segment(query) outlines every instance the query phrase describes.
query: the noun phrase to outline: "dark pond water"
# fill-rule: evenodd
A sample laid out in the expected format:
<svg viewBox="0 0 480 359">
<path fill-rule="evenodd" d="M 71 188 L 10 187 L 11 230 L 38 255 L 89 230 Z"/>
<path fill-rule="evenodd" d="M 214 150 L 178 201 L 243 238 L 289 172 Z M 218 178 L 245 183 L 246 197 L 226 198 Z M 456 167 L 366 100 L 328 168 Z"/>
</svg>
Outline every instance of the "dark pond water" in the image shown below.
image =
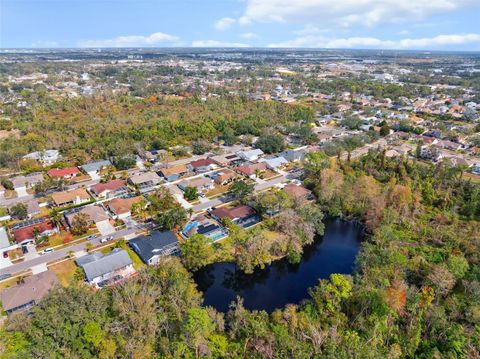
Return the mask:
<svg viewBox="0 0 480 359">
<path fill-rule="evenodd" d="M 349 274 L 353 270 L 356 256 L 360 248 L 360 242 L 362 238 L 362 225 L 338 219 L 325 219 L 325 235 L 317 239 L 315 243 L 305 248 L 301 262 L 295 265 L 289 264 L 286 259 L 279 260 L 262 270 L 258 269 L 253 274 L 245 274 L 233 263 L 215 263 L 200 270 L 194 274 L 194 279 L 198 286 L 198 289 L 204 293 L 204 304 L 211 306 L 222 312 L 228 311 L 229 304 L 238 296 L 244 297 L 244 306 L 248 309 L 264 310 L 271 312 L 290 303 L 298 303 L 303 299 L 308 298 L 308 289 L 318 283 L 319 278 L 328 278 L 330 274 L 335 273 Z"/>
</svg>

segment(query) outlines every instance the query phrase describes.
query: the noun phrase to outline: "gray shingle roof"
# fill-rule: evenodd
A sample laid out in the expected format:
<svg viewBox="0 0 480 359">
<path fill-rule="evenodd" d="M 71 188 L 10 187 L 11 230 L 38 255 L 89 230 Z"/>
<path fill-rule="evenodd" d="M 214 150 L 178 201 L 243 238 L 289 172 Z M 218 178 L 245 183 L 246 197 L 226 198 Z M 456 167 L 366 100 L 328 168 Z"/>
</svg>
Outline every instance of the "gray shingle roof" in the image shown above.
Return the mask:
<svg viewBox="0 0 480 359">
<path fill-rule="evenodd" d="M 99 160 L 97 161 L 88 163 L 80 167 L 86 172 L 94 172 L 98 171 L 104 167 L 107 167 L 112 165 L 110 161 L 108 160 Z"/>
<path fill-rule="evenodd" d="M 88 281 L 92 281 L 93 279 L 104 275 L 125 267 L 132 264 L 132 260 L 126 251 L 117 247 L 109 253 L 104 256 L 102 253 L 96 252 L 86 256 L 81 257 L 76 260 L 77 264 L 82 267 L 86 275 Z"/>
<path fill-rule="evenodd" d="M 138 237 L 130 240 L 129 244 L 140 257 L 146 263 L 153 257 L 161 252 L 165 248 L 173 244 L 179 243 L 177 239 L 173 232 L 169 231 L 152 231 L 150 235 Z"/>
</svg>

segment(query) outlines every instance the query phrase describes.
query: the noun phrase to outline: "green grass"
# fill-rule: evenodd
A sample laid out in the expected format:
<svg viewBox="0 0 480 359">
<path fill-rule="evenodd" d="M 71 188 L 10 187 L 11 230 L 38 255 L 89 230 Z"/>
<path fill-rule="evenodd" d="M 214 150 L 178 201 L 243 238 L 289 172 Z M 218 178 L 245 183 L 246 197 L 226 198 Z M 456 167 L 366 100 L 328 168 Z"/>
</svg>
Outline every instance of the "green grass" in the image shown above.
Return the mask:
<svg viewBox="0 0 480 359">
<path fill-rule="evenodd" d="M 119 245 L 122 249 L 126 250 L 132 260 L 134 268 L 137 270 L 141 268 L 146 266 L 141 259 L 128 245 L 125 241 L 121 241 L 120 240 Z"/>
</svg>

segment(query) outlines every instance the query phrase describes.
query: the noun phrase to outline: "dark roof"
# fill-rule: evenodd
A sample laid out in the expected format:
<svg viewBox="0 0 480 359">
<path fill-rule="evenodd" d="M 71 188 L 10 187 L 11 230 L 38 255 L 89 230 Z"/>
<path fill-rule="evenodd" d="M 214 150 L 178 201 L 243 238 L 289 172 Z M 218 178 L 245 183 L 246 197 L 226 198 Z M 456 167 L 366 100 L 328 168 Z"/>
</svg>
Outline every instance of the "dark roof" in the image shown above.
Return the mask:
<svg viewBox="0 0 480 359">
<path fill-rule="evenodd" d="M 172 245 L 179 243 L 174 233 L 168 230 L 166 231 L 152 231 L 150 235 L 138 237 L 130 240 L 129 243 L 135 252 L 140 256 L 142 260 L 146 263 L 153 257 L 158 254 L 160 254 L 163 250 Z"/>
<path fill-rule="evenodd" d="M 236 219 L 242 219 L 247 218 L 257 213 L 255 211 L 252 207 L 245 205 L 241 205 L 243 206 L 238 206 L 233 208 L 229 208 L 225 207 L 218 208 L 212 211 L 211 214 L 216 217 L 222 219 L 226 217 L 227 217 L 233 220 Z"/>
</svg>

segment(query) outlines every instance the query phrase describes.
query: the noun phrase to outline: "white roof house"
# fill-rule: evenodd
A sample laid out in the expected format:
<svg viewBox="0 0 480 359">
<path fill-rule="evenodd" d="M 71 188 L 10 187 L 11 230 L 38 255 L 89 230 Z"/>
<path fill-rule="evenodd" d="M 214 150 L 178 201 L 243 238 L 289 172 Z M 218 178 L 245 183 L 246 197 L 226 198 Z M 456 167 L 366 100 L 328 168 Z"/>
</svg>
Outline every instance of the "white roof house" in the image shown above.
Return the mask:
<svg viewBox="0 0 480 359">
<path fill-rule="evenodd" d="M 257 161 L 259 157 L 263 155 L 265 153 L 260 149 L 252 149 L 254 150 L 244 151 L 238 152 L 237 154 L 240 158 L 245 160 L 248 161 Z"/>
<path fill-rule="evenodd" d="M 6 248 L 10 246 L 10 244 L 7 233 L 5 227 L 0 227 L 0 251 L 4 248 Z"/>
<path fill-rule="evenodd" d="M 276 157 L 268 159 L 263 159 L 259 161 L 261 162 L 265 162 L 268 168 L 272 170 L 275 170 L 284 165 L 288 163 L 288 162 L 283 156 L 280 156 Z"/>
<path fill-rule="evenodd" d="M 53 164 L 60 159 L 61 156 L 58 150 L 46 150 L 44 151 L 39 151 L 30 153 L 24 156 L 23 158 L 28 159 L 32 159 L 36 160 L 40 162 L 45 166 L 51 165 Z"/>
</svg>

